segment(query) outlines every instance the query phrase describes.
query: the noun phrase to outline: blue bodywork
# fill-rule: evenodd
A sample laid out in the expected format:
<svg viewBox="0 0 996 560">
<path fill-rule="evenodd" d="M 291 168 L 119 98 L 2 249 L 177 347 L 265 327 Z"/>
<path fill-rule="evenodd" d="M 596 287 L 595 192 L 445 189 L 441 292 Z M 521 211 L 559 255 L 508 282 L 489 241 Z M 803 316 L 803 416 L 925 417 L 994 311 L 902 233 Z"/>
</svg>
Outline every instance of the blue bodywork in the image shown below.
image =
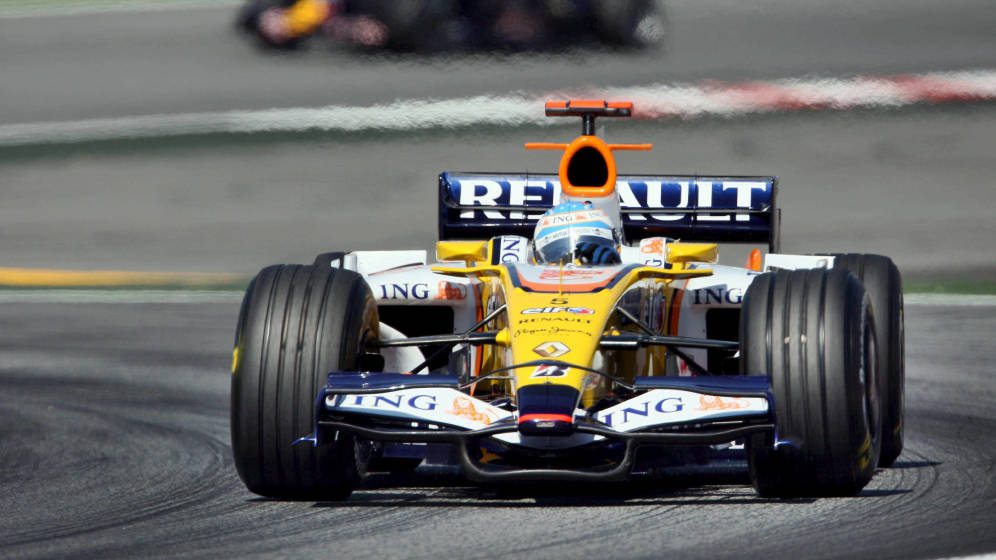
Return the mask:
<svg viewBox="0 0 996 560">
<path fill-rule="evenodd" d="M 779 231 L 779 214 L 776 206 L 777 178 L 772 176 L 744 177 L 722 176 L 654 176 L 620 175 L 617 180 L 617 191 L 623 211 L 624 236 L 630 240 L 656 236 L 678 238 L 689 241 L 745 243 L 767 242 L 770 248 L 777 251 Z M 444 172 L 439 177 L 439 239 L 485 239 L 499 234 L 531 237 L 538 216 L 553 206 L 561 188 L 555 174 L 500 174 Z"/>
</svg>

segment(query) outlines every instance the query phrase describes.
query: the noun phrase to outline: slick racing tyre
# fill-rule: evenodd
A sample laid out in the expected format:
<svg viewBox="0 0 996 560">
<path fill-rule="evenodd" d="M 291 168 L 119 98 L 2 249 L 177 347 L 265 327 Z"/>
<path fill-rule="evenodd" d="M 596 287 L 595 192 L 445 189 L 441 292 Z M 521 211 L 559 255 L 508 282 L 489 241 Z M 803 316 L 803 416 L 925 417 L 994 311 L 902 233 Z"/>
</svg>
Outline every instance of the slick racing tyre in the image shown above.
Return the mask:
<svg viewBox="0 0 996 560">
<path fill-rule="evenodd" d="M 438 45 L 444 34 L 446 22 L 452 21 L 457 14 L 457 6 L 455 0 L 424 0 L 418 1 L 378 0 L 360 0 L 354 4 L 357 11 L 369 14 L 384 24 L 387 30 L 387 47 L 392 50 L 405 51 L 431 50 Z"/>
<path fill-rule="evenodd" d="M 280 42 L 276 42 L 265 34 L 261 28 L 261 20 L 265 13 L 274 8 L 286 8 L 294 2 L 286 0 L 255 0 L 247 3 L 240 8 L 236 20 L 236 29 L 255 36 L 258 47 L 286 50 L 294 50 L 301 46 L 304 37 L 289 38 Z"/>
<path fill-rule="evenodd" d="M 600 1 L 593 2 L 591 6 L 594 30 L 599 39 L 607 44 L 623 47 L 644 47 L 662 43 L 665 32 L 665 22 L 661 6 L 658 6 L 657 0 L 619 0 L 610 2 Z"/>
<path fill-rule="evenodd" d="M 869 299 L 858 278 L 841 269 L 783 270 L 757 276 L 745 294 L 740 324 L 742 373 L 770 375 L 777 443 L 772 435 L 758 435 L 748 439 L 748 457 L 751 479 L 759 494 L 766 497 L 854 495 L 869 482 L 877 465 L 880 446 L 880 422 L 874 322 Z"/>
<path fill-rule="evenodd" d="M 881 379 L 882 427 L 882 444 L 878 467 L 890 467 L 901 453 L 903 446 L 904 392 L 904 316 L 901 274 L 891 258 L 872 254 L 834 254 L 834 268 L 845 270 L 857 276 L 862 283 L 870 299 L 875 319 L 876 339 L 878 350 L 878 369 Z"/>
<path fill-rule="evenodd" d="M 236 467 L 242 480 L 252 492 L 269 497 L 287 499 L 345 499 L 363 475 L 363 446 L 351 436 L 339 433 L 316 447 L 307 442 L 291 445 L 296 439 L 313 433 L 315 398 L 327 381 L 328 371 L 355 369 L 366 339 L 377 337 L 377 309 L 367 284 L 359 274 L 346 270 L 297 265 L 278 265 L 265 268 L 251 281 L 244 298 L 237 326 L 232 375 L 231 414 L 232 445 Z"/>
</svg>

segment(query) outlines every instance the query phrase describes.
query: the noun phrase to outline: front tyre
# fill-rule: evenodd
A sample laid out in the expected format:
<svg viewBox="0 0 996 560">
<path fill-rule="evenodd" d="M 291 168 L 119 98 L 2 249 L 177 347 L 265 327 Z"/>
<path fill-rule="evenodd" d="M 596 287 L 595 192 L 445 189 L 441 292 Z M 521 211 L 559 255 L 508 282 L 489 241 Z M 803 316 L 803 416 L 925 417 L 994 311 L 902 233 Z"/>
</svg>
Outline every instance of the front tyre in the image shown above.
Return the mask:
<svg viewBox="0 0 996 560">
<path fill-rule="evenodd" d="M 363 466 L 358 458 L 362 447 L 353 437 L 339 433 L 331 442 L 314 447 L 306 443 L 291 446 L 296 439 L 313 431 L 315 400 L 320 389 L 326 384 L 328 371 L 355 369 L 365 339 L 377 337 L 377 310 L 368 286 L 360 275 L 349 270 L 299 265 L 278 265 L 265 268 L 251 281 L 244 298 L 237 326 L 233 366 L 231 402 L 231 430 L 233 453 L 238 473 L 249 490 L 262 496 L 285 499 L 345 499 L 362 477 Z"/>
<path fill-rule="evenodd" d="M 904 355 L 904 317 L 901 273 L 890 258 L 873 254 L 834 254 L 834 268 L 846 270 L 859 278 L 868 294 L 875 318 L 876 339 L 878 346 L 878 370 L 881 376 L 882 424 L 882 447 L 878 467 L 890 467 L 901 453 L 903 445 L 904 387 L 905 370 Z"/>
<path fill-rule="evenodd" d="M 776 435 L 754 436 L 748 440 L 748 457 L 751 479 L 760 495 L 769 497 L 856 495 L 871 479 L 878 461 L 881 427 L 877 377 L 874 321 L 868 297 L 858 278 L 841 269 L 789 270 L 763 274 L 755 278 L 744 297 L 740 329 L 742 373 L 770 375 L 776 428 Z"/>
</svg>

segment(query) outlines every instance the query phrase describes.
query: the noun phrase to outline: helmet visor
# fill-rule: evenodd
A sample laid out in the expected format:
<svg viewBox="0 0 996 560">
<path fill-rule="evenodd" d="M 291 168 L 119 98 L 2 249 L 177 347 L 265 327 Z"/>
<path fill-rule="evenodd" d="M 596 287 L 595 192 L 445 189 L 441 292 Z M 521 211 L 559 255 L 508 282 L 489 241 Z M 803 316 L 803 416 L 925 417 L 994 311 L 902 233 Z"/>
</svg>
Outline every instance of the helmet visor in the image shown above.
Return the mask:
<svg viewBox="0 0 996 560">
<path fill-rule="evenodd" d="M 573 262 L 575 257 L 574 252 L 579 243 L 591 243 L 609 247 L 615 250 L 616 242 L 610 229 L 603 227 L 590 227 L 582 226 L 571 226 L 549 234 L 535 240 L 535 257 L 538 263 L 548 264 Z"/>
</svg>

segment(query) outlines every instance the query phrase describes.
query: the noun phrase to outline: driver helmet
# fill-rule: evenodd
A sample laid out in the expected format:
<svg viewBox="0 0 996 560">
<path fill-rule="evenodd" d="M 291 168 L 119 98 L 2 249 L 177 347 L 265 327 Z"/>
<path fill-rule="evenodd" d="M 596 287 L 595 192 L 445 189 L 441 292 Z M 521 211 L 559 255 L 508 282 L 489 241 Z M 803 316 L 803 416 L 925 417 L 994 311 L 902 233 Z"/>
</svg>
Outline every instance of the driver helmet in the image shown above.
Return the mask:
<svg viewBox="0 0 996 560">
<path fill-rule="evenodd" d="M 601 247 L 605 247 L 617 254 L 620 238 L 607 214 L 603 210 L 595 208 L 590 202 L 568 201 L 555 206 L 543 214 L 538 221 L 533 239 L 533 257 L 538 264 L 573 263 L 576 257 L 575 252 L 579 245 Z"/>
</svg>

